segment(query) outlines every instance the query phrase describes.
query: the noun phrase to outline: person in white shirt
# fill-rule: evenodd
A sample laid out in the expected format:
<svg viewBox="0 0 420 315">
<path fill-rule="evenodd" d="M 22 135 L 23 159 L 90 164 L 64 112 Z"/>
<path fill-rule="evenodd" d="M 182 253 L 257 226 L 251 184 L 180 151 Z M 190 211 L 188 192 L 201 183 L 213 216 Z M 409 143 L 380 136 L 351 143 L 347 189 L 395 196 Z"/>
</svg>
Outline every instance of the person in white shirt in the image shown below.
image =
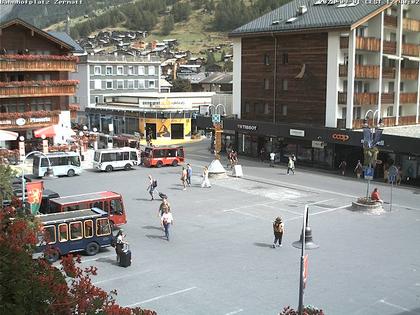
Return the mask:
<svg viewBox="0 0 420 315">
<path fill-rule="evenodd" d="M 275 157 L 276 154 L 273 152 L 271 152 L 270 155 L 270 167 L 274 167 Z"/>
<path fill-rule="evenodd" d="M 165 208 L 164 211 L 163 215 L 161 217 L 161 223 L 164 228 L 165 232 L 165 236 L 169 242 L 169 226 L 174 223 L 173 217 L 171 213 L 168 208 Z"/>
<path fill-rule="evenodd" d="M 202 188 L 207 187 L 205 188 L 210 188 L 211 186 L 209 179 L 209 175 L 208 168 L 206 165 L 203 170 L 203 174 L 202 175 L 203 179 L 201 185 Z"/>
</svg>

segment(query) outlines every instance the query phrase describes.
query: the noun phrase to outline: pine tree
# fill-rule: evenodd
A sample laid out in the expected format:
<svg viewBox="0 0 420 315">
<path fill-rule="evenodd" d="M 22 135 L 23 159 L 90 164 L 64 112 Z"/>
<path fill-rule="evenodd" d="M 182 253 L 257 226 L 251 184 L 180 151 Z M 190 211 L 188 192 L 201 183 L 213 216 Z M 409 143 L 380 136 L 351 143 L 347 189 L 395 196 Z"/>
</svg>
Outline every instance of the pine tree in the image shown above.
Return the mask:
<svg viewBox="0 0 420 315">
<path fill-rule="evenodd" d="M 162 35 L 166 35 L 170 34 L 170 33 L 174 28 L 174 19 L 172 15 L 169 15 L 165 17 L 163 21 L 163 24 L 161 32 Z"/>
</svg>

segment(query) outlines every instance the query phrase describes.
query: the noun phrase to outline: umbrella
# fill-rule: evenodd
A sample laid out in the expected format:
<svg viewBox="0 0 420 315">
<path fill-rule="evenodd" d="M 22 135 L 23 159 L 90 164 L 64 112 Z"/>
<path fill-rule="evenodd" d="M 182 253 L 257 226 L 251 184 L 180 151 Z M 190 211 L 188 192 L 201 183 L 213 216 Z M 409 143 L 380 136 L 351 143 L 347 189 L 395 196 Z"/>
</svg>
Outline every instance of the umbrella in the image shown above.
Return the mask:
<svg viewBox="0 0 420 315">
<path fill-rule="evenodd" d="M 10 131 L 2 130 L 0 130 L 0 141 L 12 141 L 17 139 L 19 135 L 18 133 Z"/>
<path fill-rule="evenodd" d="M 69 137 L 73 135 L 75 135 L 75 133 L 72 129 L 63 127 L 59 125 L 50 125 L 52 126 L 45 127 L 34 131 L 34 136 L 37 138 L 41 138 L 44 134 L 46 138 L 50 138 L 56 136 L 57 134 L 60 135 Z"/>
</svg>

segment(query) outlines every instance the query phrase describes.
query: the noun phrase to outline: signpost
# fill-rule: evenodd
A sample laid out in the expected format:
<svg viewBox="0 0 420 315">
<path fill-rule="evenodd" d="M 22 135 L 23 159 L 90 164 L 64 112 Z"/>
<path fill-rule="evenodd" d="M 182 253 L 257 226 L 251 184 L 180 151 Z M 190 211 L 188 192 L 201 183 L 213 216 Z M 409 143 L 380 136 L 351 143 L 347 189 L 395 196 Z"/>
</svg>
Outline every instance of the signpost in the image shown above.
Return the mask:
<svg viewBox="0 0 420 315">
<path fill-rule="evenodd" d="M 368 182 L 367 187 L 367 191 L 366 196 L 369 196 L 370 184 L 370 182 L 373 178 L 374 173 L 374 169 L 371 167 L 366 167 L 364 171 L 364 177 Z"/>
<path fill-rule="evenodd" d="M 392 210 L 392 206 L 393 188 L 394 182 L 396 182 L 396 179 L 399 171 L 397 167 L 393 165 L 389 168 L 388 179 L 388 180 L 391 184 L 390 197 L 390 213 Z"/>
</svg>

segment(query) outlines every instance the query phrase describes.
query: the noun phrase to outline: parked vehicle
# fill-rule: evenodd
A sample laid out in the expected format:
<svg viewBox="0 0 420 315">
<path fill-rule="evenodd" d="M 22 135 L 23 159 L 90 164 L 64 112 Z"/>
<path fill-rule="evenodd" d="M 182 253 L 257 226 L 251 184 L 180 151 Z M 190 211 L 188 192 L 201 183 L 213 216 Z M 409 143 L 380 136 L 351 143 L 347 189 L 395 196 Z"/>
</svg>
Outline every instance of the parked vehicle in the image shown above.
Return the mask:
<svg viewBox="0 0 420 315">
<path fill-rule="evenodd" d="M 50 262 L 54 262 L 58 260 L 60 256 L 73 252 L 85 251 L 88 256 L 96 255 L 102 247 L 106 247 L 111 245 L 113 236 L 107 212 L 95 208 L 70 212 L 41 215 L 37 216 L 42 225 L 42 230 L 39 235 L 36 253 L 45 252 L 44 256 Z"/>
<path fill-rule="evenodd" d="M 138 150 L 133 148 L 125 147 L 124 148 L 106 149 L 95 150 L 94 156 L 93 167 L 99 170 L 104 171 L 110 172 L 117 169 L 131 170 L 134 165 L 139 165 L 139 157 Z"/>
<path fill-rule="evenodd" d="M 104 211 L 109 215 L 111 226 L 119 226 L 127 223 L 126 214 L 122 195 L 118 193 L 109 191 L 105 191 L 101 192 L 96 192 L 76 195 L 66 196 L 63 197 L 50 199 L 49 204 L 49 209 L 50 213 L 54 213 L 72 211 L 90 208 L 98 208 Z"/>
<path fill-rule="evenodd" d="M 81 159 L 79 154 L 75 152 L 57 152 L 55 153 L 48 153 L 44 155 L 38 154 L 34 155 L 33 162 L 33 172 L 34 176 L 38 177 L 42 177 L 47 175 L 47 170 L 49 166 L 48 159 L 49 159 L 54 176 L 67 176 L 71 177 L 77 174 L 82 174 Z"/>
<path fill-rule="evenodd" d="M 145 147 L 143 158 L 143 166 L 150 167 L 155 166 L 159 168 L 165 165 L 169 165 L 176 166 L 184 162 L 185 157 L 184 154 L 184 149 L 181 145 L 177 147 Z"/>
</svg>

